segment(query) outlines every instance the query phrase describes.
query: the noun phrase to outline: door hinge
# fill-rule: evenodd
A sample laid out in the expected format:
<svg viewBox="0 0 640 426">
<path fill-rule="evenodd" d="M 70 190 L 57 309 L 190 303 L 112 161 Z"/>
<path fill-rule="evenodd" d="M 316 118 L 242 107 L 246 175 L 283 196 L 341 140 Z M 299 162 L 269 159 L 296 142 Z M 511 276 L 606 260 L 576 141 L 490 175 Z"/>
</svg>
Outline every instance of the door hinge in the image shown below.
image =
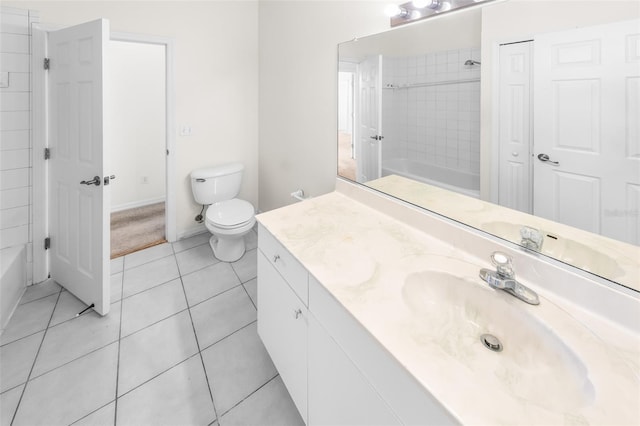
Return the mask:
<svg viewBox="0 0 640 426">
<path fill-rule="evenodd" d="M 43 67 L 45 70 L 49 70 L 50 68 L 50 58 L 44 58 L 43 63 Z"/>
<path fill-rule="evenodd" d="M 51 241 L 50 237 L 46 237 L 44 241 L 44 249 L 47 250 L 49 249 L 51 245 Z"/>
<path fill-rule="evenodd" d="M 51 155 L 50 149 L 48 148 L 44 148 L 44 159 L 46 160 L 50 159 Z"/>
</svg>

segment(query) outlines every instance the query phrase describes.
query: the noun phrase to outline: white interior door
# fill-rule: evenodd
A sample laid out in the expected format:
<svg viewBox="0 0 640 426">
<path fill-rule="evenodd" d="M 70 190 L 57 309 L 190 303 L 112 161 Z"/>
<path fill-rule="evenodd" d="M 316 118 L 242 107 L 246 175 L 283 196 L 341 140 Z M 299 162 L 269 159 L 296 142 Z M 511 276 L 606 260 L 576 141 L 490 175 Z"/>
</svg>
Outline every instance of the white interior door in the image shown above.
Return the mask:
<svg viewBox="0 0 640 426">
<path fill-rule="evenodd" d="M 357 179 L 359 183 L 381 178 L 381 144 L 382 136 L 381 121 L 382 81 L 382 54 L 364 59 L 359 66 L 359 90 L 360 88 L 358 119 L 358 148 L 356 157 L 357 161 Z"/>
<path fill-rule="evenodd" d="M 530 150 L 532 140 L 531 125 L 531 42 L 519 42 L 500 46 L 499 150 L 499 204 L 514 209 L 528 213 L 532 213 Z"/>
<path fill-rule="evenodd" d="M 633 244 L 640 244 L 639 226 L 640 190 L 640 133 L 639 129 L 640 103 L 640 21 L 636 20 L 535 36 L 534 45 L 534 115 L 535 119 L 534 186 L 534 214 Z"/>
<path fill-rule="evenodd" d="M 104 55 L 109 38 L 109 26 L 107 20 L 99 20 L 51 32 L 48 36 L 48 49 L 50 61 L 49 77 L 49 124 L 48 133 L 51 156 L 49 167 L 50 222 L 49 226 L 51 242 L 50 258 L 52 278 L 89 306 L 93 304 L 98 314 L 105 315 L 109 312 L 110 298 L 109 253 L 110 249 L 109 216 L 110 205 L 108 179 L 105 174 L 109 157 L 104 144 L 103 109 L 104 86 L 103 81 Z"/>
</svg>

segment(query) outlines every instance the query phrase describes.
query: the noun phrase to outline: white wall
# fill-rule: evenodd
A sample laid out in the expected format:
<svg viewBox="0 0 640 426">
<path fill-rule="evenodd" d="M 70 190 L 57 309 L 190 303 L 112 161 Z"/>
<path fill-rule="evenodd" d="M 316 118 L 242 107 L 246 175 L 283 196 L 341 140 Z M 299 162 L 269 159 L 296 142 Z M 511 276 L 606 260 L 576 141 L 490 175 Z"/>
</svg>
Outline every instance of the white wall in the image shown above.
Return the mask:
<svg viewBox="0 0 640 426">
<path fill-rule="evenodd" d="M 493 73 L 497 66 L 495 56 L 499 43 L 530 39 L 536 34 L 640 18 L 640 3 L 636 0 L 604 0 L 594 1 L 572 0 L 559 0 L 551 2 L 536 0 L 508 0 L 510 1 L 487 5 L 483 9 L 482 19 L 481 124 L 481 194 L 483 199 L 489 199 L 491 188 L 493 124 Z"/>
<path fill-rule="evenodd" d="M 109 126 L 107 142 L 110 146 L 111 158 L 110 174 L 117 175 L 111 186 L 111 210 L 116 211 L 141 206 L 165 200 L 165 170 L 166 150 L 165 125 L 165 47 L 160 45 L 114 41 L 110 44 L 109 58 L 107 74 L 109 78 L 109 91 L 106 95 L 105 110 L 105 121 Z"/>
<path fill-rule="evenodd" d="M 27 279 L 30 285 L 32 278 L 32 258 L 31 215 L 31 146 L 30 132 L 31 128 L 30 115 L 31 110 L 30 97 L 30 41 L 29 30 L 31 22 L 37 22 L 37 16 L 30 15 L 28 10 L 20 10 L 2 7 L 0 11 L 0 72 L 8 72 L 9 87 L 0 88 L 0 249 L 14 246 L 27 245 L 28 272 Z"/>
<path fill-rule="evenodd" d="M 259 179 L 260 209 L 264 211 L 295 202 L 288 194 L 301 187 L 309 195 L 316 196 L 333 190 L 335 183 L 337 155 L 337 43 L 389 29 L 389 20 L 383 13 L 385 3 L 373 1 L 264 1 L 260 2 L 259 20 L 260 90 L 260 156 Z"/>
<path fill-rule="evenodd" d="M 241 196 L 257 206 L 258 194 L 258 1 L 170 1 L 166 2 L 144 1 L 21 1 L 3 1 L 3 5 L 39 11 L 41 23 L 71 25 L 99 18 L 110 19 L 111 31 L 151 35 L 172 38 L 175 42 L 176 129 L 185 123 L 193 128 L 192 136 L 176 138 L 177 237 L 201 228 L 192 220 L 202 207 L 194 203 L 190 187 L 189 174 L 193 169 L 237 160 L 246 164 Z"/>
</svg>

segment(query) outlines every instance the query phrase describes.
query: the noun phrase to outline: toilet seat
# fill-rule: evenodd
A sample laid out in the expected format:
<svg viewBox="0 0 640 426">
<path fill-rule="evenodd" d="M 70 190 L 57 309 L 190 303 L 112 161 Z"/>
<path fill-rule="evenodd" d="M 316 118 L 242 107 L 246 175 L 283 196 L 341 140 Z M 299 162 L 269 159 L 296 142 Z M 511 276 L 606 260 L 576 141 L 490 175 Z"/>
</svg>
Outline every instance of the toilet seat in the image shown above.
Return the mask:
<svg viewBox="0 0 640 426">
<path fill-rule="evenodd" d="M 231 229 L 241 227 L 254 219 L 254 209 L 251 203 L 240 199 L 235 198 L 233 199 L 224 201 L 213 204 L 208 207 L 206 213 L 206 221 L 217 228 L 226 229 Z"/>
</svg>

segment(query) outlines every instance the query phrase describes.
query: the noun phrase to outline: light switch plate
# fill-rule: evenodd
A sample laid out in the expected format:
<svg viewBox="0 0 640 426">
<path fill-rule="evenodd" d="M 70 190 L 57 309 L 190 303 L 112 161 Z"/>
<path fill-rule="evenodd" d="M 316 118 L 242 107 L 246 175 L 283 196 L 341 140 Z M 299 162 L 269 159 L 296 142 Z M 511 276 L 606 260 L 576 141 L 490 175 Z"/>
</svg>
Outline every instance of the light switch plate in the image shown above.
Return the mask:
<svg viewBox="0 0 640 426">
<path fill-rule="evenodd" d="M 7 71 L 3 72 L 0 72 L 0 88 L 8 88 L 9 86 L 9 72 L 5 72 Z"/>
</svg>

